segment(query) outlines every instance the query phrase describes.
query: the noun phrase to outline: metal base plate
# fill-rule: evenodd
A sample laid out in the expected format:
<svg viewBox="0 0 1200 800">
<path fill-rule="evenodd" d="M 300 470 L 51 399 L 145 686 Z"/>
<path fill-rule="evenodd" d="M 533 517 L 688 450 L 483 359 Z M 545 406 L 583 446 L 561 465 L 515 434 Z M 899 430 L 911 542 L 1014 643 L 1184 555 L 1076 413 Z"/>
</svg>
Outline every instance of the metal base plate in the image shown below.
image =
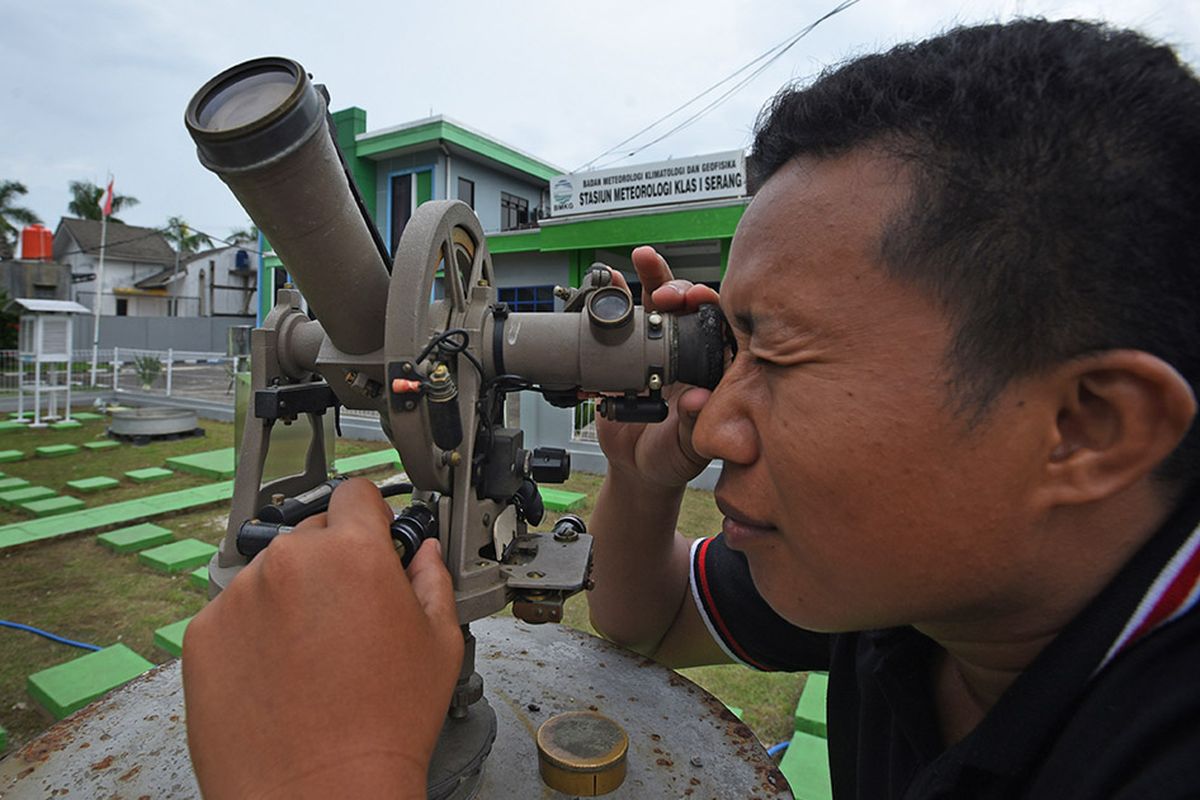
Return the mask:
<svg viewBox="0 0 1200 800">
<path fill-rule="evenodd" d="M 568 710 L 595 710 L 617 721 L 630 736 L 625 784 L 607 797 L 622 800 L 681 797 L 792 798 L 785 780 L 749 729 L 716 699 L 676 673 L 597 638 L 556 625 L 530 626 L 507 617 L 474 621 L 470 627 L 477 638 L 476 666 L 496 716 L 497 736 L 474 795 L 484 799 L 521 797 L 566 798 L 541 784 L 534 732 L 550 716 Z M 40 799 L 68 790 L 67 796 L 200 798 L 188 757 L 179 661 L 170 662 L 55 725 L 43 736 L 0 761 L 0 795 L 8 800 Z"/>
</svg>

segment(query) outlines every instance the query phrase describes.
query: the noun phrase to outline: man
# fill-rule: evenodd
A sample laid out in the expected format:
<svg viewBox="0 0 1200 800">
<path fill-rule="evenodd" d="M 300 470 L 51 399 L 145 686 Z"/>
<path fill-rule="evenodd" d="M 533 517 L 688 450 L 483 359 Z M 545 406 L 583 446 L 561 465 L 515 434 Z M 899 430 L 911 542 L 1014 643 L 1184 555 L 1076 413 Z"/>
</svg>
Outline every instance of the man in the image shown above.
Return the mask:
<svg viewBox="0 0 1200 800">
<path fill-rule="evenodd" d="M 718 388 L 678 393 L 666 424 L 601 429 L 610 468 L 590 524 L 597 542 L 592 614 L 597 627 L 618 641 L 674 665 L 736 661 L 766 669 L 830 669 L 829 741 L 834 793 L 840 797 L 1192 797 L 1200 793 L 1200 611 L 1200 512 L 1195 388 L 1200 370 L 1200 82 L 1171 53 L 1133 34 L 1075 22 L 1025 21 L 968 29 L 858 60 L 777 98 L 759 125 L 753 151 L 758 190 L 737 231 L 720 300 L 737 342 Z M 249 569 L 189 628 L 185 665 L 192 750 L 203 787 L 214 795 L 319 790 L 341 757 L 355 757 L 366 777 L 362 790 L 403 787 L 416 797 L 458 658 L 448 584 L 431 544 L 413 562 L 411 587 L 394 565 L 364 564 L 328 541 L 347 536 L 376 556 L 387 546 L 380 501 L 361 483 L 338 490 L 321 535 L 301 536 Z M 724 461 L 715 499 L 726 517 L 721 536 L 691 545 L 672 531 L 684 485 L 713 457 Z M 348 607 L 379 642 L 370 658 L 306 664 L 286 634 L 313 622 L 293 614 L 292 603 L 313 614 L 318 635 L 344 641 Z M 650 305 L 677 312 L 711 299 L 708 290 L 675 280 L 653 249 L 633 253 Z M 418 707 L 387 708 L 396 652 L 406 666 L 417 651 L 436 681 Z M 294 732 L 311 730 L 331 708 L 347 734 L 337 753 L 317 755 Z M 221 706 L 223 684 L 262 693 L 281 718 Z M 313 585 L 346 588 L 344 604 L 310 600 Z M 339 690 L 298 702 L 304 687 L 357 686 L 350 699 Z M 247 731 L 230 744 L 213 735 L 221 727 Z M 238 750 L 261 754 L 252 767 L 238 767 Z M 310 768 L 300 776 L 286 770 L 289 758 Z M 214 663 L 218 646 L 240 656 Z"/>
</svg>

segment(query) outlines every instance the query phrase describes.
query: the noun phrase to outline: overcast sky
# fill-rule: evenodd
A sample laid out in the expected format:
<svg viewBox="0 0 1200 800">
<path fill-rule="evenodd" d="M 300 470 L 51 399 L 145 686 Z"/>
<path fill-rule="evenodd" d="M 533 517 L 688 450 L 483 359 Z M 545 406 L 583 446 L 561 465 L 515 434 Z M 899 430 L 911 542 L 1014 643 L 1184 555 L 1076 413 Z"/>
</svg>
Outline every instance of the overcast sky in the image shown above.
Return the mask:
<svg viewBox="0 0 1200 800">
<path fill-rule="evenodd" d="M 131 224 L 161 226 L 170 215 L 181 215 L 197 229 L 221 236 L 250 222 L 219 179 L 200 167 L 181 119 L 191 94 L 218 71 L 249 58 L 275 54 L 295 59 L 330 89 L 333 109 L 354 105 L 366 109 L 370 131 L 441 113 L 567 170 L 579 166 L 809 24 L 836 5 L 837 0 L 610 0 L 594 2 L 426 2 L 346 3 L 306 0 L 267 4 L 244 0 L 209 0 L 203 3 L 166 0 L 0 0 L 0 179 L 21 180 L 30 190 L 22 200 L 52 228 L 66 211 L 68 180 L 88 179 L 101 184 L 111 172 L 117 190 L 142 202 L 121 216 Z M 1032 15 L 1100 19 L 1138 28 L 1175 45 L 1193 65 L 1200 64 L 1200 3 L 1161 0 L 863 0 L 821 26 L 731 99 L 697 123 L 623 163 L 636 163 L 746 147 L 757 110 L 781 86 L 851 56 L 932 34 L 956 24 Z"/>
</svg>

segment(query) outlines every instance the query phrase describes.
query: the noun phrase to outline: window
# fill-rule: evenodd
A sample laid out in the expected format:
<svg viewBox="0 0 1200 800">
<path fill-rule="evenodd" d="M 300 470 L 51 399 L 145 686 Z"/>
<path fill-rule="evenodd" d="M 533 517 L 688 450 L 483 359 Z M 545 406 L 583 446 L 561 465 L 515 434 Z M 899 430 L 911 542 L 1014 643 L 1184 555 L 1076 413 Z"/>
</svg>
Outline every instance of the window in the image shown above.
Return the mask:
<svg viewBox="0 0 1200 800">
<path fill-rule="evenodd" d="M 417 171 L 390 176 L 390 216 L 389 223 L 391 252 L 394 254 L 404 229 L 415 208 L 432 198 L 433 182 L 433 173 L 431 169 L 423 168 Z"/>
<path fill-rule="evenodd" d="M 473 209 L 475 208 L 475 186 L 474 181 L 465 178 L 459 177 L 457 182 L 458 186 L 457 196 L 459 200 L 463 201 Z"/>
<path fill-rule="evenodd" d="M 393 177 L 391 181 L 391 252 L 394 254 L 401 235 L 412 213 L 412 174 L 406 174 Z"/>
<path fill-rule="evenodd" d="M 128 316 L 128 300 L 124 298 L 116 298 L 116 316 Z"/>
<path fill-rule="evenodd" d="M 525 312 L 554 312 L 554 306 L 553 285 L 542 285 L 540 286 L 498 288 L 498 301 L 508 304 L 510 311 Z"/>
<path fill-rule="evenodd" d="M 529 221 L 528 201 L 524 198 L 509 194 L 501 191 L 501 230 L 513 230 L 527 225 Z"/>
</svg>

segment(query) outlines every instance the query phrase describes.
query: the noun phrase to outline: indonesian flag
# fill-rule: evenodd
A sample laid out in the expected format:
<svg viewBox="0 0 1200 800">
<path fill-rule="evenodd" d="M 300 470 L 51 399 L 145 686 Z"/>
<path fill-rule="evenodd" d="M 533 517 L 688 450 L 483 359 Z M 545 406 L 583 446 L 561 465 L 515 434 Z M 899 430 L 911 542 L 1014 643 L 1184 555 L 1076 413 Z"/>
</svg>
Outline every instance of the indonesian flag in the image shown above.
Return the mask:
<svg viewBox="0 0 1200 800">
<path fill-rule="evenodd" d="M 110 178 L 107 188 L 103 210 L 103 216 L 106 217 L 111 215 L 113 202 L 113 179 Z"/>
</svg>

